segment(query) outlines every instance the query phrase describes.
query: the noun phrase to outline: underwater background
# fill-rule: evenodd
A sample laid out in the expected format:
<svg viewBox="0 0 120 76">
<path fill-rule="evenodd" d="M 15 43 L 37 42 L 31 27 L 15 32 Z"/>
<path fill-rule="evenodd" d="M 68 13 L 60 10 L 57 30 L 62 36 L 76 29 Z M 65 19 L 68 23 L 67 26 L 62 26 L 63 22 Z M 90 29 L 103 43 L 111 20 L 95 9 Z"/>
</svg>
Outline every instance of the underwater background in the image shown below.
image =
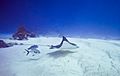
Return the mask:
<svg viewBox="0 0 120 76">
<path fill-rule="evenodd" d="M 82 37 L 101 38 L 105 38 L 119 39 L 120 37 L 120 0 L 0 0 L 0 33 L 3 34 L 10 34 L 16 31 L 17 28 L 21 25 L 23 25 L 30 30 L 40 34 L 41 35 L 59 35 L 57 34 L 63 35 L 77 37 Z"/>
</svg>

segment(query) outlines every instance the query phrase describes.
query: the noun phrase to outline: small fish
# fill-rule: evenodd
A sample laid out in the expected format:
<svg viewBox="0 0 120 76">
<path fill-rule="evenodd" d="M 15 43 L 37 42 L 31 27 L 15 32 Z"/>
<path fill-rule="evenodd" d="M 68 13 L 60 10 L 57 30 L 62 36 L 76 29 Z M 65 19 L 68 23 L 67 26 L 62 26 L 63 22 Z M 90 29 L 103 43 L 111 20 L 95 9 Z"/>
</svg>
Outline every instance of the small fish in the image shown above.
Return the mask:
<svg viewBox="0 0 120 76">
<path fill-rule="evenodd" d="M 40 52 L 37 48 L 39 47 L 36 45 L 34 45 L 32 46 L 27 49 L 24 50 L 28 53 L 25 55 L 28 55 L 29 53 L 33 53 L 33 57 L 35 53 L 36 54 L 40 54 Z"/>
<path fill-rule="evenodd" d="M 38 47 L 38 45 L 34 45 L 30 47 L 29 46 L 28 50 L 33 49 L 39 48 Z"/>
</svg>

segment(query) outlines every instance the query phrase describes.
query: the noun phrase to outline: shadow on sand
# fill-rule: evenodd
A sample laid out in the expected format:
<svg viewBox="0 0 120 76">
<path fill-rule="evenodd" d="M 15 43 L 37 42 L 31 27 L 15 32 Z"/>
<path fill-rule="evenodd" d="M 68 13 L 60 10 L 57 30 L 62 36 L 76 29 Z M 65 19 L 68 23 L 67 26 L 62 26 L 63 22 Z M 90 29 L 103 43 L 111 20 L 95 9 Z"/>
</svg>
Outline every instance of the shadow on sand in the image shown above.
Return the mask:
<svg viewBox="0 0 120 76">
<path fill-rule="evenodd" d="M 46 54 L 49 55 L 51 57 L 55 58 L 64 57 L 68 55 L 69 54 L 74 53 L 76 53 L 68 50 L 57 50 L 57 51 L 49 53 Z"/>
</svg>

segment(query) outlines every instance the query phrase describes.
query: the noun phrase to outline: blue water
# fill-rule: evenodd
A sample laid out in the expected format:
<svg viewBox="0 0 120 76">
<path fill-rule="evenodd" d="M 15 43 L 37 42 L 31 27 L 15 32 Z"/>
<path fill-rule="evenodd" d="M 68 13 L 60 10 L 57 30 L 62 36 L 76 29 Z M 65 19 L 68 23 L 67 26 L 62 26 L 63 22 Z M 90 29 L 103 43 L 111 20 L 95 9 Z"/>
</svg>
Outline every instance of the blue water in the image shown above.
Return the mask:
<svg viewBox="0 0 120 76">
<path fill-rule="evenodd" d="M 120 11 L 120 0 L 16 0 L 9 1 L 5 0 L 1 0 L 0 3 L 0 33 L 5 34 L 14 33 L 18 27 L 19 26 L 22 24 L 28 29 L 31 31 L 38 33 L 41 35 L 61 35 L 79 37 L 83 37 L 102 38 L 120 38 L 120 13 L 119 15 Z"/>
</svg>

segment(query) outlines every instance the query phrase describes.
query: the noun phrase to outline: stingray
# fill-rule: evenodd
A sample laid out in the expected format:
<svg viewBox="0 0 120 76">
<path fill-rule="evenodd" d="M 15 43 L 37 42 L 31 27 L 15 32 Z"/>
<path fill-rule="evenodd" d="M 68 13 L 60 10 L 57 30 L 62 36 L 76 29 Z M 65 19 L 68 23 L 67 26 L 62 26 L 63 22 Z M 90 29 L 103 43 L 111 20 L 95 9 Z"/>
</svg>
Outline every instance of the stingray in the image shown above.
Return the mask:
<svg viewBox="0 0 120 76">
<path fill-rule="evenodd" d="M 73 46 L 75 46 L 77 48 L 79 47 L 75 44 L 70 42 L 70 40 L 69 42 L 67 38 L 63 36 L 61 43 L 58 45 L 54 45 L 56 46 L 52 45 L 51 44 L 50 49 L 53 49 L 62 47 L 63 43 L 66 42 Z"/>
</svg>

